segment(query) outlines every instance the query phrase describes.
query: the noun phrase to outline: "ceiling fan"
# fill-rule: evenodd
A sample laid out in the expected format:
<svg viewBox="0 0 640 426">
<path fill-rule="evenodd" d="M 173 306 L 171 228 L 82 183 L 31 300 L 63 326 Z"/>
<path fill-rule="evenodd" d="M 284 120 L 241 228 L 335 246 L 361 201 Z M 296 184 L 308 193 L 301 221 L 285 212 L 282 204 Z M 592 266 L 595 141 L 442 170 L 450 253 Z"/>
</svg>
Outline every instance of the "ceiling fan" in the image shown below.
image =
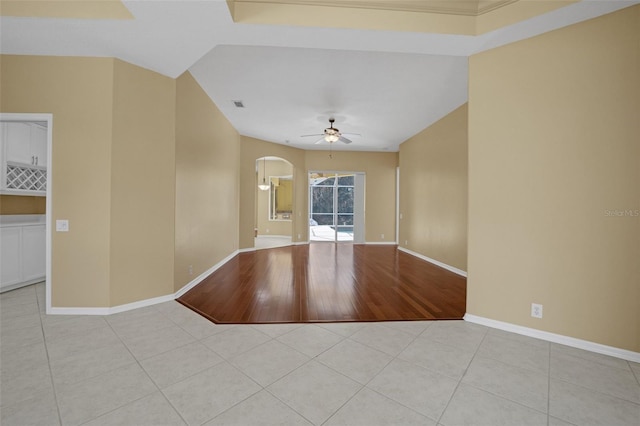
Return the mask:
<svg viewBox="0 0 640 426">
<path fill-rule="evenodd" d="M 325 142 L 327 142 L 331 144 L 338 141 L 348 144 L 353 142 L 342 135 L 349 135 L 360 136 L 360 134 L 352 133 L 341 133 L 338 128 L 333 127 L 335 120 L 333 117 L 329 118 L 330 127 L 325 129 L 323 134 L 300 135 L 302 137 L 312 137 L 323 136 L 314 144 L 319 144 Z"/>
</svg>

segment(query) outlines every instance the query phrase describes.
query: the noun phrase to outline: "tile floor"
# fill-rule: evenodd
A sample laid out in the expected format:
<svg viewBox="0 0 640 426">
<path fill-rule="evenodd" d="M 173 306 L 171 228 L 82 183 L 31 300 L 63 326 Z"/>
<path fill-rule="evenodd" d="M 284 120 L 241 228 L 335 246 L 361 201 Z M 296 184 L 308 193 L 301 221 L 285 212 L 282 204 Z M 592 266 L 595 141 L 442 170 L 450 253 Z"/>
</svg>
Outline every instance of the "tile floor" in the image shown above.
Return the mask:
<svg viewBox="0 0 640 426">
<path fill-rule="evenodd" d="M 634 363 L 458 321 L 424 322 L 257 325 L 215 325 L 176 303 L 172 302 L 105 317 L 48 316 L 44 314 L 44 285 L 39 284 L 0 295 L 1 326 L 0 423 L 4 425 L 296 425 L 546 425 L 640 425 L 640 364 Z"/>
</svg>

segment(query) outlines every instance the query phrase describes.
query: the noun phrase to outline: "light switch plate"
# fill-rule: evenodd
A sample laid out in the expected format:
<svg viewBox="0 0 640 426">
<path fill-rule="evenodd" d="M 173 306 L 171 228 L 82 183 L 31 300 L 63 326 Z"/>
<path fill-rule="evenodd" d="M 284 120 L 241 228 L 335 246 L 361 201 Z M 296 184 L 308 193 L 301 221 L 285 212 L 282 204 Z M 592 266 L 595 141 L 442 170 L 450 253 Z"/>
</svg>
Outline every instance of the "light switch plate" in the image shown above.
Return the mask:
<svg viewBox="0 0 640 426">
<path fill-rule="evenodd" d="M 67 220 L 56 220 L 56 231 L 59 232 L 68 232 L 69 230 L 69 221 Z"/>
</svg>

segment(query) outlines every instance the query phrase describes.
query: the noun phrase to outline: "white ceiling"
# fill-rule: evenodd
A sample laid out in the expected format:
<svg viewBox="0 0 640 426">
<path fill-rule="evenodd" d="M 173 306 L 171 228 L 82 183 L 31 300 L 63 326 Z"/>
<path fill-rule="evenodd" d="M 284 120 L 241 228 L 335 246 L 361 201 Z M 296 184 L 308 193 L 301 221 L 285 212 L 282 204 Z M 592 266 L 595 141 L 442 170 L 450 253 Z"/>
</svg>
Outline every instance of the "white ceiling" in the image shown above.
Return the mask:
<svg viewBox="0 0 640 426">
<path fill-rule="evenodd" d="M 335 143 L 333 149 L 397 151 L 399 144 L 433 123 L 465 102 L 467 98 L 467 59 L 469 55 L 608 13 L 640 2 L 640 0 L 585 0 L 511 26 L 478 36 L 469 36 L 361 30 L 234 24 L 224 0 L 192 1 L 139 0 L 123 2 L 136 19 L 130 20 L 92 20 L 0 17 L 0 52 L 10 54 L 115 57 L 174 78 L 189 70 L 236 129 L 244 135 L 307 149 L 329 149 L 323 145 L 315 145 L 316 138 L 299 138 L 301 134 L 320 133 L 328 124 L 328 116 L 336 116 L 335 126 L 344 132 L 361 133 L 350 145 Z M 247 108 L 237 110 L 231 100 L 242 100 Z"/>
</svg>

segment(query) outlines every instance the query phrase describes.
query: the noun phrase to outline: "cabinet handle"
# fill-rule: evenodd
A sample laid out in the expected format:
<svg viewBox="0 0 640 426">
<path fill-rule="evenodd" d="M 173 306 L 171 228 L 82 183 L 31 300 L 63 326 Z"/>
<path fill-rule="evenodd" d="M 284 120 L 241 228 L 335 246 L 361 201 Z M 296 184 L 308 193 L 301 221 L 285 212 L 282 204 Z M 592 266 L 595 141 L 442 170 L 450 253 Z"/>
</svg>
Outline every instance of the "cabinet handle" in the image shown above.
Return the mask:
<svg viewBox="0 0 640 426">
<path fill-rule="evenodd" d="M 35 165 L 35 156 L 32 156 L 32 163 L 30 164 Z"/>
<path fill-rule="evenodd" d="M 35 159 L 35 164 L 38 165 L 38 156 L 36 156 Z"/>
</svg>

